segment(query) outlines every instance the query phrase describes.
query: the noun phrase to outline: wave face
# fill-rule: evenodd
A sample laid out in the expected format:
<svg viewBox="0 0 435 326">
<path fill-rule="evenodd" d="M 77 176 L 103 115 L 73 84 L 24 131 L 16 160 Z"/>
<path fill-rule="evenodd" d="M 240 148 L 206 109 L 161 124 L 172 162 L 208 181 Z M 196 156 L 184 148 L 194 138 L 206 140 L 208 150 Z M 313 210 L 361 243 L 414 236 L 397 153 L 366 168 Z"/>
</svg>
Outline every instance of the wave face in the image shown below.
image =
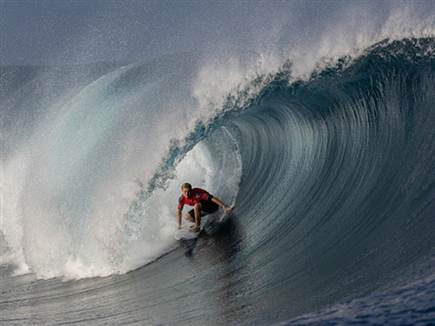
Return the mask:
<svg viewBox="0 0 435 326">
<path fill-rule="evenodd" d="M 186 73 L 171 66 L 157 78 L 142 79 L 143 66 L 111 67 L 98 79 L 65 100 L 59 98 L 61 110 L 48 114 L 30 134 L 9 136 L 6 142 L 4 185 L 15 183 L 16 187 L 5 196 L 10 222 L 3 225 L 0 241 L 5 264 L 14 264 L 43 278 L 59 276 L 77 278 L 125 273 L 155 259 L 160 258 L 144 268 L 122 276 L 73 284 L 69 291 L 59 290 L 59 280 L 41 281 L 39 291 L 68 293 L 68 303 L 79 299 L 85 286 L 92 295 L 110 295 L 104 305 L 88 303 L 100 316 L 117 311 L 112 320 L 118 323 L 134 322 L 203 324 L 212 320 L 217 324 L 270 324 L 369 294 L 376 290 L 386 290 L 419 277 L 414 271 L 433 254 L 435 246 L 435 169 L 435 69 L 434 38 L 421 38 L 375 44 L 357 59 L 343 57 L 336 64 L 313 73 L 310 79 L 289 82 L 292 65 L 285 65 L 277 74 L 254 81 L 206 119 L 200 109 L 188 115 L 194 119 L 184 121 L 187 107 L 197 108 L 195 101 L 179 104 L 175 109 L 162 112 L 157 102 L 150 103 L 144 112 L 144 99 L 164 87 L 167 92 L 176 73 L 186 78 Z M 178 185 L 186 179 L 237 205 L 237 215 L 208 236 L 179 249 L 171 238 L 174 227 L 172 210 L 178 194 Z M 65 305 L 61 307 L 68 321 L 86 320 L 87 315 L 77 316 Z M 170 137 L 167 132 L 182 122 L 191 127 Z M 122 303 L 131 301 L 131 289 L 134 293 L 134 305 L 128 308 Z M 13 148 L 14 142 L 27 145 L 18 151 Z M 23 281 L 16 277 L 8 287 Z M 36 314 L 51 313 L 41 308 Z M 429 267 L 425 274 L 431 274 L 435 269 Z M 131 308 L 138 313 L 132 318 Z"/>
<path fill-rule="evenodd" d="M 435 158 L 434 108 L 435 98 L 435 62 L 433 54 L 433 39 L 416 41 L 394 42 L 388 46 L 378 45 L 345 69 L 340 65 L 317 74 L 309 81 L 289 85 L 279 77 L 263 90 L 250 110 L 232 121 L 239 135 L 243 172 L 238 202 L 240 218 L 245 234 L 243 240 L 245 254 L 251 258 L 247 274 L 256 276 L 258 288 L 266 288 L 270 297 L 265 308 L 264 292 L 260 291 L 257 309 L 267 311 L 273 306 L 284 304 L 278 298 L 282 298 L 295 309 L 299 305 L 321 306 L 333 298 L 345 300 L 357 294 L 362 295 L 389 283 L 407 267 L 433 253 L 435 242 L 434 234 L 435 182 L 434 166 Z"/>
</svg>

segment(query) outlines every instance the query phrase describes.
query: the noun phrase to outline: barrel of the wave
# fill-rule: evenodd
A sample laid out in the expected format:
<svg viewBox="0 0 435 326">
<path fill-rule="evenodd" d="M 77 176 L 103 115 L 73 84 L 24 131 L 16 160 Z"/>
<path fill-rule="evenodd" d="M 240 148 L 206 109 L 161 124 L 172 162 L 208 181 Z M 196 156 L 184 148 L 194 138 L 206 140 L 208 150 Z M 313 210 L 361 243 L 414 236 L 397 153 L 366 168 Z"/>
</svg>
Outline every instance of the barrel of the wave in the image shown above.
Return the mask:
<svg viewBox="0 0 435 326">
<path fill-rule="evenodd" d="M 202 233 L 206 233 L 208 229 L 217 227 L 233 214 L 235 207 L 226 205 L 222 200 L 203 189 L 199 188 L 193 188 L 190 183 L 183 183 L 181 186 L 181 195 L 178 202 L 177 211 L 178 230 L 176 231 L 174 236 L 176 240 L 188 240 L 195 239 Z M 185 204 L 193 208 L 183 216 L 182 211 Z M 183 217 L 185 221 L 183 227 Z"/>
</svg>

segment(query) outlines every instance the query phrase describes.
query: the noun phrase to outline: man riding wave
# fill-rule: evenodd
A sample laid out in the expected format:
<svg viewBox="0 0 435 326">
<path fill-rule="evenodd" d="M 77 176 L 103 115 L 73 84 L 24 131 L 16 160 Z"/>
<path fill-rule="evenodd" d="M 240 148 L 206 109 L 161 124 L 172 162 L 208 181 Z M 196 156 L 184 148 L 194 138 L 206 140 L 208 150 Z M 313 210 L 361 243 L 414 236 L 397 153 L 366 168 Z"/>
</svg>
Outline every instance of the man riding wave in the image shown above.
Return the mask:
<svg viewBox="0 0 435 326">
<path fill-rule="evenodd" d="M 181 228 L 182 220 L 182 210 L 185 204 L 194 207 L 188 213 L 184 215 L 185 219 L 195 223 L 195 225 L 191 227 L 191 232 L 197 232 L 200 230 L 201 220 L 201 216 L 203 216 L 217 211 L 221 206 L 227 214 L 233 211 L 234 207 L 230 207 L 225 204 L 217 197 L 212 195 L 204 189 L 198 188 L 192 188 L 192 185 L 188 183 L 182 183 L 181 190 L 182 194 L 179 199 L 177 210 L 177 214 L 178 228 Z"/>
</svg>

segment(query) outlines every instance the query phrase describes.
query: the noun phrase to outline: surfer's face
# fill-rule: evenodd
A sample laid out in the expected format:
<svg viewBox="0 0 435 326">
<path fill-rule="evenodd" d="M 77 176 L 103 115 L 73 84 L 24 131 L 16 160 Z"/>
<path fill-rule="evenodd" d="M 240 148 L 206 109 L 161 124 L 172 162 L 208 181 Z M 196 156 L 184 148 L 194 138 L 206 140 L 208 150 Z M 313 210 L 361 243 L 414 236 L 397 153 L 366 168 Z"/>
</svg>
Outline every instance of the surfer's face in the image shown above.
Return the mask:
<svg viewBox="0 0 435 326">
<path fill-rule="evenodd" d="M 190 189 L 188 188 L 182 188 L 182 193 L 184 197 L 188 198 L 190 195 Z"/>
</svg>

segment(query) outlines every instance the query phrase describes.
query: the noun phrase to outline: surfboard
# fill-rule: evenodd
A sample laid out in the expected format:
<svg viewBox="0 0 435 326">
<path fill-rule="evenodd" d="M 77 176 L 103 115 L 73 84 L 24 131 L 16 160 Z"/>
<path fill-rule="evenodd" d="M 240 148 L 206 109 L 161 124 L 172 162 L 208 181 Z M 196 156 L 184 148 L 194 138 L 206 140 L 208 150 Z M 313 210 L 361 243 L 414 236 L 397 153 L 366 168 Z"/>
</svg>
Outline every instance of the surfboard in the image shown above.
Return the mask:
<svg viewBox="0 0 435 326">
<path fill-rule="evenodd" d="M 198 232 L 192 232 L 189 228 L 195 224 L 188 221 L 184 221 L 182 228 L 175 231 L 174 238 L 177 240 L 190 240 L 195 239 L 203 232 L 208 234 L 212 234 L 216 232 L 220 225 L 224 223 L 233 215 L 232 212 L 228 214 L 223 214 L 220 212 L 216 212 L 202 217 L 200 231 Z"/>
<path fill-rule="evenodd" d="M 195 239 L 199 236 L 200 232 L 194 232 L 190 231 L 190 226 L 186 227 L 182 227 L 181 229 L 176 230 L 174 237 L 177 240 L 188 240 Z"/>
<path fill-rule="evenodd" d="M 196 232 L 193 232 L 189 229 L 195 225 L 193 222 L 187 221 L 183 221 L 183 224 L 181 229 L 177 229 L 175 232 L 174 237 L 176 240 L 188 240 L 195 239 L 203 232 L 207 233 L 207 228 L 211 221 L 215 220 L 217 217 L 219 213 L 217 211 L 216 213 L 208 214 L 204 216 L 201 218 L 201 222 L 200 231 Z"/>
</svg>

